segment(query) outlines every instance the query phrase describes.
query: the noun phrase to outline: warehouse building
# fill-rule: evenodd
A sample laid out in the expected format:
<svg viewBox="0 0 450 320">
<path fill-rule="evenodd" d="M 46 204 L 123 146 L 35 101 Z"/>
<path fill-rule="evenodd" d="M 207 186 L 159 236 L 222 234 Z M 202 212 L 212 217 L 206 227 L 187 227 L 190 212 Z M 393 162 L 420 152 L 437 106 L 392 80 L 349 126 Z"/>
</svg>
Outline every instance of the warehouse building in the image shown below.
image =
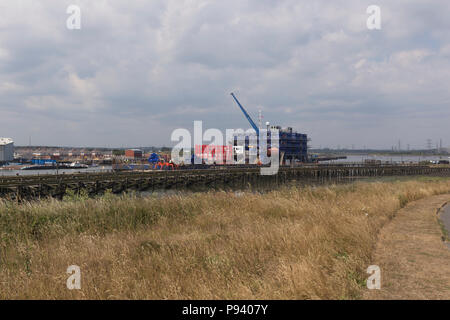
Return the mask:
<svg viewBox="0 0 450 320">
<path fill-rule="evenodd" d="M 0 164 L 3 163 L 9 162 L 14 160 L 14 147 L 13 140 L 9 138 L 0 138 Z"/>
<path fill-rule="evenodd" d="M 125 151 L 125 156 L 126 158 L 135 159 L 139 159 L 143 157 L 143 153 L 142 150 L 138 149 L 130 149 Z"/>
</svg>

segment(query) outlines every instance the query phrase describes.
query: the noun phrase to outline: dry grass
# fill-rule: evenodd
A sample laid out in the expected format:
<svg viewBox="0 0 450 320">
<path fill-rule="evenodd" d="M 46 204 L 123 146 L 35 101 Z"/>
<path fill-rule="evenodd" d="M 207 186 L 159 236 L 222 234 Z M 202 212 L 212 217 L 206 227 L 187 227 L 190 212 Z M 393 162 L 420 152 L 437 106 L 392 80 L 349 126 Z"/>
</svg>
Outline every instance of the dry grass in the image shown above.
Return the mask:
<svg viewBox="0 0 450 320">
<path fill-rule="evenodd" d="M 287 188 L 263 194 L 219 192 L 161 197 L 110 196 L 94 199 L 72 197 L 61 202 L 51 200 L 20 205 L 0 201 L 0 299 L 28 298 L 43 299 L 221 299 L 357 299 L 367 276 L 365 270 L 369 264 L 379 230 L 400 208 L 410 201 L 436 194 L 450 193 L 450 179 L 427 181 L 377 182 L 314 188 Z M 74 264 L 80 266 L 82 274 L 82 291 L 66 289 L 67 267 Z"/>
</svg>

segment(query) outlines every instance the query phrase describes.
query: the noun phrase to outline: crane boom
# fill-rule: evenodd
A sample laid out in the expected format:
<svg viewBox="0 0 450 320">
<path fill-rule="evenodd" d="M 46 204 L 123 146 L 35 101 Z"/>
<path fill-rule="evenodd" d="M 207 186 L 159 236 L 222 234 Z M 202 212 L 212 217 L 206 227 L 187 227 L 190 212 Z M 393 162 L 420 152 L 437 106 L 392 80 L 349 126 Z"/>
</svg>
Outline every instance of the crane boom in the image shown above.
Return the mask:
<svg viewBox="0 0 450 320">
<path fill-rule="evenodd" d="M 259 129 L 250 116 L 243 107 L 238 100 L 234 94 L 235 93 L 231 93 L 231 95 L 234 99 L 242 111 L 249 122 L 250 124 L 256 132 L 256 133 L 259 137 Z"/>
</svg>

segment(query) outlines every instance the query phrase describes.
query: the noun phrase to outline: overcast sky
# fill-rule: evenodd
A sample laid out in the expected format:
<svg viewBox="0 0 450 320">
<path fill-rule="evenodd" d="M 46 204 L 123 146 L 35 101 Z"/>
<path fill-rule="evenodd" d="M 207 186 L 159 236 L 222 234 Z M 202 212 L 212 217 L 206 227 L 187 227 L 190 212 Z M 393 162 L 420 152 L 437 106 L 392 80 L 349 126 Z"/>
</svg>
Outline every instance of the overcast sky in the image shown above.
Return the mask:
<svg viewBox="0 0 450 320">
<path fill-rule="evenodd" d="M 12 137 L 17 145 L 28 145 L 30 136 L 34 145 L 104 146 L 108 147 L 170 145 L 170 133 L 177 128 L 192 129 L 194 120 L 203 120 L 203 128 L 248 128 L 248 123 L 229 94 L 233 90 L 256 122 L 261 108 L 265 121 L 293 128 L 310 136 L 312 147 L 356 147 L 389 148 L 401 139 L 403 147 L 424 148 L 428 137 L 435 143 L 441 137 L 445 146 L 450 145 L 450 7 L 447 0 L 302 1 L 298 0 L 185 0 L 108 1 L 44 0 L 36 1 L 0 0 L 0 136 Z M 81 7 L 81 30 L 68 30 L 66 8 L 72 3 Z M 368 5 L 378 5 L 381 9 L 381 30 L 367 30 Z"/>
</svg>

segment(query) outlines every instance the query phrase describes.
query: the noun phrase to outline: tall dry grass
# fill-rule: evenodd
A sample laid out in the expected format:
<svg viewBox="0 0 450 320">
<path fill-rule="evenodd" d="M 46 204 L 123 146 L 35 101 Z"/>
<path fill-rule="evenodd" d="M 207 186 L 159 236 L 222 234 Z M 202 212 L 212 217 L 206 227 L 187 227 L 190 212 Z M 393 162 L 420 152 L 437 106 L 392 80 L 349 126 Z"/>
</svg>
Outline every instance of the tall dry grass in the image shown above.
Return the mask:
<svg viewBox="0 0 450 320">
<path fill-rule="evenodd" d="M 426 181 L 377 182 L 313 188 L 286 188 L 264 194 L 221 192 L 161 197 L 110 196 L 94 199 L 73 196 L 63 201 L 52 200 L 22 204 L 0 201 L 0 299 L 28 298 L 41 299 L 116 299 L 120 298 L 145 299 L 356 299 L 367 277 L 365 270 L 369 264 L 378 232 L 400 207 L 413 200 L 440 193 L 450 193 L 450 179 Z M 74 264 L 81 267 L 81 291 L 66 289 L 67 267 Z"/>
</svg>

